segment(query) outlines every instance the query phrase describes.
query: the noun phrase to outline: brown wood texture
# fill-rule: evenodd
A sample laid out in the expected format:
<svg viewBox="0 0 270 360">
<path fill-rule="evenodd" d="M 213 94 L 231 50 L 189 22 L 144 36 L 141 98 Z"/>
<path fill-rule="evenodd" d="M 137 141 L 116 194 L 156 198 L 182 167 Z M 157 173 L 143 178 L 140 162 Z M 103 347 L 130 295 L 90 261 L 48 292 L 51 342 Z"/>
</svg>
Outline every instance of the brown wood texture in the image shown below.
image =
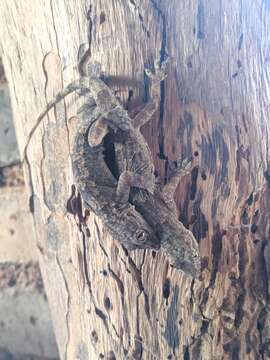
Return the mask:
<svg viewBox="0 0 270 360">
<path fill-rule="evenodd" d="M 225 1 L 207 0 L 123 0 L 31 1 L 1 0 L 0 42 L 4 65 L 9 83 L 18 138 L 21 152 L 38 115 L 57 91 L 77 77 L 77 55 L 80 44 L 89 42 L 89 52 L 93 60 L 101 61 L 105 75 L 110 75 L 110 83 L 130 111 L 135 109 L 148 97 L 148 83 L 142 69 L 168 53 L 171 58 L 168 77 L 161 89 L 160 111 L 144 129 L 145 136 L 151 147 L 157 168 L 162 179 L 166 178 L 165 158 L 174 159 L 192 154 L 198 157 L 199 166 L 180 185 L 176 196 L 182 222 L 192 230 L 199 243 L 202 260 L 201 280 L 193 281 L 171 268 L 163 254 L 147 250 L 127 253 L 107 235 L 98 219 L 92 213 L 84 218 L 70 212 L 70 197 L 74 190 L 70 162 L 72 135 L 67 119 L 76 114 L 78 96 L 69 96 L 52 111 L 35 133 L 29 148 L 33 195 L 32 200 L 41 267 L 48 295 L 59 348 L 62 359 L 264 359 L 270 358 L 269 301 L 269 197 L 270 179 L 269 156 L 269 126 L 270 6 L 267 0 Z M 67 117 L 60 117 L 64 108 Z"/>
</svg>

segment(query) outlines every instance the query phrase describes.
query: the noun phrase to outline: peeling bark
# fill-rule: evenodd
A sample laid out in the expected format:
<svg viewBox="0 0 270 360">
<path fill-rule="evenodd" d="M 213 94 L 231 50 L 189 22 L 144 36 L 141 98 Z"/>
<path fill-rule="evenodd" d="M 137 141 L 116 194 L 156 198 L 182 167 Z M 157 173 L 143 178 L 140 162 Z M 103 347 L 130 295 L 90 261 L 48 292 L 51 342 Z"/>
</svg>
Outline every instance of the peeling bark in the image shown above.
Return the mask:
<svg viewBox="0 0 270 360">
<path fill-rule="evenodd" d="M 270 187 L 269 146 L 269 44 L 270 8 L 268 2 L 253 0 L 228 2 L 206 1 L 114 0 L 33 2 L 25 1 L 19 4 L 12 1 L 1 0 L 0 41 L 4 65 L 10 87 L 17 135 L 21 152 L 38 115 L 55 93 L 79 75 L 76 68 L 79 46 L 86 41 L 91 59 L 100 61 L 108 82 L 131 113 L 135 113 L 148 98 L 151 90 L 142 70 L 157 58 L 163 60 L 167 53 L 172 59 L 168 77 L 161 87 L 160 112 L 142 129 L 153 153 L 156 168 L 163 182 L 167 179 L 167 161 L 192 155 L 198 158 L 198 166 L 179 186 L 176 198 L 181 220 L 193 232 L 199 243 L 202 260 L 201 280 L 192 281 L 170 267 L 163 253 L 148 250 L 129 253 L 109 237 L 96 217 L 84 209 L 74 186 L 70 166 L 70 149 L 74 134 L 67 120 L 75 114 L 81 100 L 73 93 L 51 111 L 35 133 L 29 148 L 30 170 L 25 168 L 31 192 L 30 201 L 35 221 L 41 268 L 50 303 L 61 359 L 75 359 L 266 359 L 270 356 L 269 309 L 269 191 Z"/>
</svg>

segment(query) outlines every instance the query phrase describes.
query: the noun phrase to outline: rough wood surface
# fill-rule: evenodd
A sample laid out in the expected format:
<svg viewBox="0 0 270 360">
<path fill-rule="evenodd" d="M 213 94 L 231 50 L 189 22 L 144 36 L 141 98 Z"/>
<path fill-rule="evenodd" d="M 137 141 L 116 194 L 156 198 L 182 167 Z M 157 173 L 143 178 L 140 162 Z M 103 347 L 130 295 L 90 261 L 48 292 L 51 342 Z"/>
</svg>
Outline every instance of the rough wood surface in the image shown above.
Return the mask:
<svg viewBox="0 0 270 360">
<path fill-rule="evenodd" d="M 34 196 L 31 200 L 35 220 L 41 267 L 50 302 L 61 359 L 167 359 L 265 359 L 270 357 L 269 298 L 269 200 L 270 175 L 268 145 L 269 141 L 269 48 L 270 7 L 268 1 L 249 0 L 245 1 L 116 0 L 31 2 L 27 0 L 20 2 L 1 0 L 0 41 L 4 64 L 10 86 L 15 121 L 21 152 L 37 116 L 56 92 L 78 76 L 76 65 L 79 46 L 89 40 L 92 59 L 100 61 L 106 74 L 111 75 L 110 83 L 130 110 L 134 109 L 146 99 L 148 85 L 142 70 L 158 56 L 163 57 L 167 50 L 173 60 L 165 85 L 161 87 L 162 96 L 159 114 L 143 129 L 162 179 L 166 177 L 166 157 L 173 159 L 193 153 L 198 156 L 199 165 L 179 188 L 177 198 L 182 220 L 193 232 L 199 242 L 203 269 L 201 279 L 193 282 L 170 267 L 163 254 L 150 251 L 138 251 L 128 254 L 105 233 L 99 220 L 91 214 L 86 217 L 70 214 L 69 199 L 74 190 L 70 164 L 70 144 L 72 136 L 66 119 L 75 114 L 79 99 L 73 94 L 51 112 L 35 134 L 29 149 Z M 67 115 L 65 120 L 59 117 L 64 105 Z"/>
</svg>

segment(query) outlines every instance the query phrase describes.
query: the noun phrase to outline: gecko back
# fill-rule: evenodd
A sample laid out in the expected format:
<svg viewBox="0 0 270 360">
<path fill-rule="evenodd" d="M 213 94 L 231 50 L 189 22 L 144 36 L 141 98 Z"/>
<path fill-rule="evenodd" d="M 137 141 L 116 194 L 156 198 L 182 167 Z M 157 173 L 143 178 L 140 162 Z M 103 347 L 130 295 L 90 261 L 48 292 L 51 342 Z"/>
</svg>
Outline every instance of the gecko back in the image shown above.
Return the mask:
<svg viewBox="0 0 270 360">
<path fill-rule="evenodd" d="M 91 209 L 103 222 L 112 237 L 122 243 L 129 250 L 140 248 L 160 248 L 160 243 L 153 228 L 143 219 L 142 215 L 138 213 L 133 205 L 129 203 L 121 204 L 115 201 L 115 197 L 117 185 L 117 181 L 111 173 L 104 160 L 104 150 L 103 143 L 94 147 L 89 146 L 88 135 L 89 127 L 82 124 L 78 130 L 75 138 L 72 156 L 72 167 L 76 185 L 84 201 L 85 205 Z"/>
</svg>

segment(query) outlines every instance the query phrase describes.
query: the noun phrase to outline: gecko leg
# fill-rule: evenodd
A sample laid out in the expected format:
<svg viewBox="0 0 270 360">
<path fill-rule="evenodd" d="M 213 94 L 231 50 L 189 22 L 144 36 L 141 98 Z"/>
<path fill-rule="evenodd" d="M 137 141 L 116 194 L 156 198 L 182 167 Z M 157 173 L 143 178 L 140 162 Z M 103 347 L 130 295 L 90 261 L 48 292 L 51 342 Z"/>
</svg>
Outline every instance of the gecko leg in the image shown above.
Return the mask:
<svg viewBox="0 0 270 360">
<path fill-rule="evenodd" d="M 91 147 L 94 147 L 99 145 L 102 141 L 105 136 L 108 132 L 109 131 L 107 119 L 103 118 L 105 117 L 100 116 L 90 127 L 88 133 L 88 142 Z"/>
<path fill-rule="evenodd" d="M 171 170 L 171 175 L 168 182 L 164 186 L 162 190 L 164 194 L 164 192 L 169 195 L 173 196 L 176 189 L 182 177 L 190 173 L 192 168 L 192 158 L 187 158 L 182 161 L 181 160 L 177 160 L 175 168 Z M 172 163 L 174 163 L 175 162 L 171 162 L 170 166 L 172 167 Z"/>
<path fill-rule="evenodd" d="M 116 201 L 120 203 L 127 203 L 129 199 L 130 189 L 132 186 L 140 188 L 147 189 L 149 185 L 146 177 L 139 174 L 134 173 L 130 171 L 125 171 L 123 172 L 122 172 L 119 178 L 116 193 Z"/>
<path fill-rule="evenodd" d="M 89 79 L 89 90 L 90 94 L 98 108 L 101 116 L 93 123 L 91 124 L 88 135 L 88 142 L 91 147 L 98 146 L 102 141 L 105 136 L 108 132 L 110 127 L 114 130 L 121 128 L 122 130 L 126 130 L 130 128 L 131 121 L 129 118 L 127 113 L 121 106 L 113 91 L 109 88 L 101 78 L 101 64 L 98 62 L 95 62 L 87 64 L 85 72 L 86 72 Z"/>
<path fill-rule="evenodd" d="M 104 82 L 104 81 L 96 77 L 91 77 L 89 80 L 89 90 L 101 112 L 105 114 L 109 112 L 119 105 L 119 103 L 114 94 L 111 90 Z"/>
<path fill-rule="evenodd" d="M 154 72 L 148 69 L 145 69 L 145 72 L 152 82 L 152 94 L 151 98 L 147 104 L 143 108 L 133 119 L 133 123 L 135 127 L 139 128 L 149 121 L 153 115 L 157 110 L 159 105 L 160 95 L 160 82 L 166 78 L 167 74 L 167 65 L 170 59 L 167 59 L 161 63 L 157 60 L 155 61 L 154 68 Z"/>
<path fill-rule="evenodd" d="M 162 192 L 164 200 L 170 209 L 176 214 L 178 213 L 174 199 L 174 194 L 178 185 L 179 184 L 182 177 L 190 173 L 192 168 L 192 160 L 191 158 L 187 158 L 182 161 L 178 160 L 176 164 L 176 166 L 172 171 L 171 175 L 168 182 L 166 183 L 162 189 Z M 173 163 L 175 162 L 170 162 Z"/>
<path fill-rule="evenodd" d="M 120 104 L 116 97 L 114 93 L 105 83 L 101 78 L 102 73 L 101 70 L 101 63 L 97 62 L 92 62 L 88 63 L 86 68 L 87 76 L 89 79 L 89 89 L 91 94 L 95 101 L 97 106 L 102 114 L 106 114 L 108 112 L 112 110 Z"/>
</svg>

